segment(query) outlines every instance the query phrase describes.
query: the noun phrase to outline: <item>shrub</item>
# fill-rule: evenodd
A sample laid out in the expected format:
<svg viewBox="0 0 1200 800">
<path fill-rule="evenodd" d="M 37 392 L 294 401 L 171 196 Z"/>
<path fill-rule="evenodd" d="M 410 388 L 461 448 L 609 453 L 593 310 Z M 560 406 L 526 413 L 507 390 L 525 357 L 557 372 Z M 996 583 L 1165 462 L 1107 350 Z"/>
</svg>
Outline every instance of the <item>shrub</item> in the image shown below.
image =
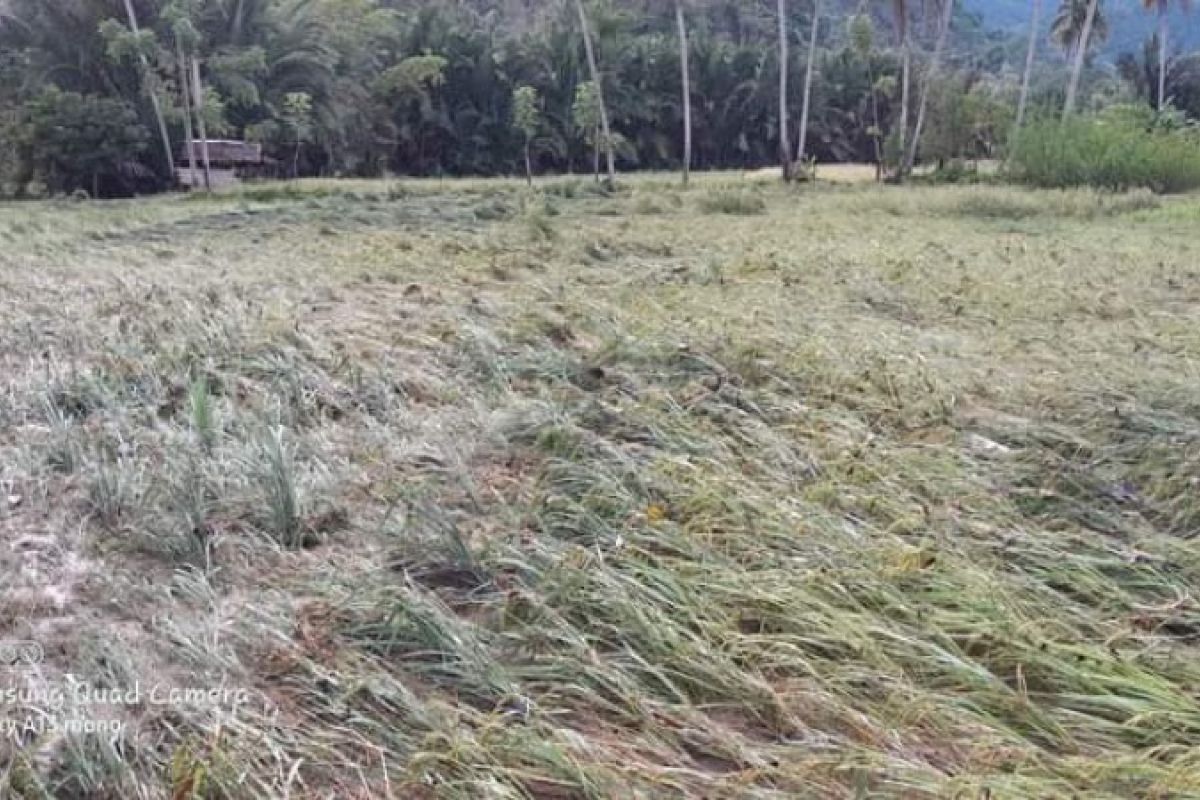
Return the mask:
<svg viewBox="0 0 1200 800">
<path fill-rule="evenodd" d="M 141 188 L 155 188 L 157 178 L 137 160 L 146 147 L 150 135 L 139 122 L 134 108 L 124 101 L 63 91 L 50 87 L 19 108 L 14 119 L 0 137 L 8 140 L 12 150 L 8 159 L 13 181 L 19 189 L 33 180 L 43 182 L 51 193 L 87 192 L 90 196 L 107 196 L 133 193 Z"/>
<path fill-rule="evenodd" d="M 1200 132 L 1193 126 L 1160 124 L 1154 117 L 1122 108 L 1115 108 L 1100 116 L 1073 118 L 1062 122 L 1047 120 L 1033 123 L 1016 138 L 1008 166 L 1009 177 L 1018 182 L 1045 188 L 1084 186 L 1120 191 L 1141 187 L 1160 193 L 1181 192 L 1200 187 Z"/>
</svg>

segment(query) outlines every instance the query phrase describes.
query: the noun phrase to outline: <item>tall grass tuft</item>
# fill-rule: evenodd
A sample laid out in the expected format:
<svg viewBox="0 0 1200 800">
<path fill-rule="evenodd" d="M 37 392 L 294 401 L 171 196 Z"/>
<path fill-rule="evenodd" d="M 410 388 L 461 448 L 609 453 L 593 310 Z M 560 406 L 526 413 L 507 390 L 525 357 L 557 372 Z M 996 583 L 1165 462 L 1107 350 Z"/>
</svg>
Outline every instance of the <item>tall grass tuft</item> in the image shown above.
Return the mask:
<svg viewBox="0 0 1200 800">
<path fill-rule="evenodd" d="M 303 533 L 293 460 L 290 452 L 284 441 L 284 431 L 281 426 L 270 430 L 263 444 L 264 462 L 261 477 L 267 505 L 267 522 L 270 532 L 286 549 L 299 549 L 303 544 Z"/>
<path fill-rule="evenodd" d="M 140 470 L 135 469 L 127 458 L 116 453 L 113 448 L 97 446 L 94 469 L 87 484 L 88 505 L 95 518 L 109 531 L 116 531 L 124 519 L 136 508 L 143 494 Z"/>
<path fill-rule="evenodd" d="M 207 379 L 202 376 L 193 381 L 189 387 L 189 405 L 192 428 L 198 440 L 205 450 L 211 450 L 215 440 L 215 427 L 210 393 Z"/>
<path fill-rule="evenodd" d="M 1103 115 L 1071 118 L 1065 121 L 1047 120 L 1036 122 L 1020 132 L 1014 143 L 1008 166 L 1009 177 L 1016 182 L 1043 188 L 1061 188 L 1083 186 L 1118 191 L 1141 187 L 1160 193 L 1177 193 L 1200 187 L 1200 130 L 1194 126 L 1151 117 L 1128 109 L 1113 109 Z"/>
</svg>

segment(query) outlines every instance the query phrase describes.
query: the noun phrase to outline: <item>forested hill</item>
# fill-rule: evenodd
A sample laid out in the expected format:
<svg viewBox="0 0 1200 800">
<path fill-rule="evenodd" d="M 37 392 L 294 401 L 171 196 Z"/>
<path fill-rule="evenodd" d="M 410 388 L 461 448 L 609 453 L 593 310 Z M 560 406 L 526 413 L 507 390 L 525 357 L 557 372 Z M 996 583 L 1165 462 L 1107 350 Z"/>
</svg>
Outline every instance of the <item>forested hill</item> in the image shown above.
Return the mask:
<svg viewBox="0 0 1200 800">
<path fill-rule="evenodd" d="M 1095 47 L 1104 60 L 1112 62 L 1122 53 L 1140 53 L 1147 39 L 1156 33 L 1157 16 L 1145 10 L 1140 0 L 1102 1 L 1102 12 L 1107 22 L 1108 37 Z M 984 26 L 990 29 L 1021 35 L 1028 30 L 1032 0 L 965 0 L 965 8 L 979 16 Z M 1169 10 L 1169 28 L 1175 51 L 1189 51 L 1200 48 L 1200 10 L 1193 9 L 1191 13 L 1186 12 L 1177 4 L 1172 4 Z M 1052 0 L 1043 0 L 1042 24 L 1043 32 L 1048 34 L 1058 5 Z"/>
</svg>

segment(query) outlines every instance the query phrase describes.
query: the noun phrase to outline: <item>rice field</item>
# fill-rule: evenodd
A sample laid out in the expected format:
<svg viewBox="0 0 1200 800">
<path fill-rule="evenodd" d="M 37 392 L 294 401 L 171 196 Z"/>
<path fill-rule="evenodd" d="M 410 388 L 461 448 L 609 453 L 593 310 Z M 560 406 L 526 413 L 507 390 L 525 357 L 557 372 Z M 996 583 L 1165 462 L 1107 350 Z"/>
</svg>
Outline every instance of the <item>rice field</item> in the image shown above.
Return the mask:
<svg viewBox="0 0 1200 800">
<path fill-rule="evenodd" d="M 0 667 L 0 796 L 19 798 L 1200 798 L 1200 198 L 1033 191 L 1001 187 L 878 187 L 849 172 L 791 188 L 764 176 L 702 175 L 685 190 L 669 175 L 632 178 L 610 193 L 587 178 L 547 180 L 531 191 L 515 180 L 311 182 L 246 186 L 211 197 L 0 204 L 0 643 L 35 643 L 41 654 Z"/>
</svg>

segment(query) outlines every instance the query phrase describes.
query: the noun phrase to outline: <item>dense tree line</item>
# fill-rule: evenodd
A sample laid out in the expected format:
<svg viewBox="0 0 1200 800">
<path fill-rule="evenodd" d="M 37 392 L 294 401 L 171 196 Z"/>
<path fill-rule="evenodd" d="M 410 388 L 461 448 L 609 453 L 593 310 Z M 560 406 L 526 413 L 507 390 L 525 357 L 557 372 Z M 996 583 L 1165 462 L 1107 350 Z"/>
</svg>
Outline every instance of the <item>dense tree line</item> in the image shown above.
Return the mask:
<svg viewBox="0 0 1200 800">
<path fill-rule="evenodd" d="M 194 136 L 262 141 L 276 175 L 483 174 L 597 170 L 609 145 L 619 168 L 680 168 L 685 150 L 683 76 L 689 77 L 691 164 L 698 169 L 752 167 L 778 162 L 780 151 L 822 161 L 865 161 L 903 168 L 915 159 L 992 156 L 1010 128 L 1026 52 L 1021 40 L 982 31 L 977 21 L 949 3 L 857 4 L 767 0 L 424 0 L 0 0 L 0 170 L 10 191 L 41 183 L 49 191 L 125 192 L 167 186 L 180 143 Z M 1035 107 L 1060 103 L 1062 80 L 1034 79 L 1030 102 Z M 1054 32 L 1070 51 L 1080 40 L 1079 26 L 1064 0 L 1065 20 Z M 783 103 L 790 87 L 803 87 L 804 102 Z M 601 83 L 593 81 L 586 45 L 590 40 Z M 1160 94 L 1155 74 L 1143 79 L 1147 94 Z M 681 65 L 680 31 L 686 38 L 687 70 Z"/>
</svg>

